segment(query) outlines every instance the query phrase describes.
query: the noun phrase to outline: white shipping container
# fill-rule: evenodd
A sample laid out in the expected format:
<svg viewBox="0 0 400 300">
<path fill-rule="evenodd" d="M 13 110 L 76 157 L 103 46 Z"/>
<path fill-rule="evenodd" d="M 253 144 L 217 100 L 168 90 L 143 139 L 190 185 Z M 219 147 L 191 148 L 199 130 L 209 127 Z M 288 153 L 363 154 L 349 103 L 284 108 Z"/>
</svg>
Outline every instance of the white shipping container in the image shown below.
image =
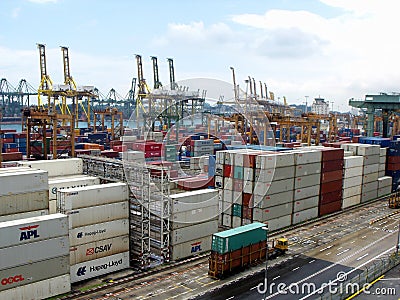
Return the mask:
<svg viewBox="0 0 400 300">
<path fill-rule="evenodd" d="M 144 156 L 144 152 L 140 151 L 136 151 L 130 150 L 122 153 L 122 158 L 124 161 L 125 162 L 135 162 L 140 163 L 144 162 L 145 157 Z"/>
<path fill-rule="evenodd" d="M 386 163 L 386 156 L 380 156 L 379 164 L 381 164 L 385 165 Z"/>
<path fill-rule="evenodd" d="M 391 193 L 392 188 L 391 186 L 388 186 L 384 187 L 378 188 L 377 195 L 377 197 L 381 197 L 387 195 Z"/>
<path fill-rule="evenodd" d="M 346 198 L 343 198 L 342 203 L 342 208 L 347 208 L 355 205 L 360 204 L 361 200 L 361 195 L 354 195 L 354 196 Z"/>
<path fill-rule="evenodd" d="M 35 211 L 26 212 L 22 213 L 12 214 L 1 216 L 0 217 L 0 222 L 3 222 L 15 220 L 28 218 L 46 215 L 50 214 L 48 210 L 37 210 Z"/>
<path fill-rule="evenodd" d="M 255 221 L 264 222 L 264 221 L 272 219 L 291 214 L 293 209 L 293 202 L 289 203 L 288 203 L 280 205 L 267 208 L 259 209 L 261 208 L 254 208 L 253 211 L 253 220 Z"/>
<path fill-rule="evenodd" d="M 232 228 L 236 228 L 242 226 L 242 218 L 237 216 L 232 216 Z"/>
<path fill-rule="evenodd" d="M 100 178 L 88 176 L 73 176 L 75 177 L 49 178 L 49 200 L 56 200 L 57 198 L 57 191 L 60 189 L 69 189 L 78 187 L 82 187 L 101 184 L 100 183 Z"/>
<path fill-rule="evenodd" d="M 5 290 L 51 278 L 67 274 L 69 273 L 69 255 L 64 255 L 66 256 L 62 256 L 36 262 L 30 263 L 24 265 L 11 268 L 0 271 L 0 280 L 1 278 L 0 292 Z"/>
<path fill-rule="evenodd" d="M 358 186 L 362 184 L 362 181 L 363 177 L 361 176 L 354 176 L 356 177 L 352 177 L 344 178 L 343 181 L 343 187 L 344 189 L 355 186 Z"/>
<path fill-rule="evenodd" d="M 0 174 L 7 173 L 23 172 L 36 171 L 37 171 L 37 169 L 33 169 L 29 167 L 21 166 L 17 167 L 8 167 L 4 168 L 0 167 Z"/>
<path fill-rule="evenodd" d="M 69 274 L 64 275 L 41 281 L 10 289 L 0 292 L 0 299 L 4 300 L 15 299 L 21 300 L 44 299 L 70 292 L 71 290 L 71 279 Z"/>
<path fill-rule="evenodd" d="M 82 159 L 78 158 L 71 158 L 67 159 L 46 160 L 34 161 L 21 161 L 17 163 L 22 166 L 26 166 L 47 171 L 49 177 L 62 176 L 83 174 L 83 163 Z"/>
<path fill-rule="evenodd" d="M 380 157 L 386 157 L 387 153 L 387 148 L 380 148 Z"/>
<path fill-rule="evenodd" d="M 378 145 L 371 145 L 363 144 L 359 146 L 357 150 L 357 155 L 367 156 L 376 155 L 380 156 L 380 146 Z"/>
<path fill-rule="evenodd" d="M 232 228 L 232 216 L 229 214 L 224 213 L 222 216 L 222 225 L 229 228 Z"/>
<path fill-rule="evenodd" d="M 379 172 L 387 170 L 386 169 L 386 165 L 384 164 L 379 164 L 379 170 L 378 168 Z M 382 176 L 381 176 L 379 177 L 384 177 Z"/>
<path fill-rule="evenodd" d="M 220 150 L 222 151 L 217 151 L 216 154 L 216 163 L 223 165 L 225 162 L 225 153 L 228 151 L 224 150 Z"/>
<path fill-rule="evenodd" d="M 344 157 L 347 157 L 354 156 L 354 153 L 351 151 L 344 151 Z"/>
<path fill-rule="evenodd" d="M 390 186 L 392 185 L 392 177 L 390 176 L 386 176 L 378 178 L 378 188 L 380 188 Z"/>
<path fill-rule="evenodd" d="M 73 283 L 85 280 L 99 276 L 107 274 L 129 268 L 129 252 L 120 253 L 89 261 L 74 265 L 71 266 L 70 270 L 71 282 Z"/>
<path fill-rule="evenodd" d="M 186 211 L 201 208 L 205 206 L 210 206 L 217 205 L 218 201 L 218 191 L 214 189 L 201 189 L 203 190 L 198 190 L 174 194 L 170 196 L 171 200 L 171 213 Z"/>
<path fill-rule="evenodd" d="M 357 167 L 347 168 L 344 168 L 344 177 L 345 179 L 348 178 L 359 176 L 363 175 L 363 167 L 361 166 Z"/>
<path fill-rule="evenodd" d="M 99 241 L 95 241 L 90 243 L 80 245 L 72 246 L 70 248 L 70 265 L 73 265 L 87 261 L 104 257 L 124 252 L 129 251 L 129 235 L 123 235 L 125 236 L 120 236 L 109 239 Z"/>
<path fill-rule="evenodd" d="M 13 194 L 32 193 L 30 192 L 47 191 L 48 189 L 48 179 L 47 172 L 40 170 L 34 170 L 30 171 L 10 173 L 0 173 L 0 181 L 1 183 L 0 196 L 8 196 Z"/>
<path fill-rule="evenodd" d="M 171 229 L 176 229 L 193 225 L 201 222 L 205 222 L 217 219 L 219 214 L 217 205 L 212 205 L 214 206 L 209 206 L 181 212 L 171 214 L 170 221 L 170 225 Z M 222 202 L 222 207 L 223 211 L 229 212 L 233 204 L 226 202 Z"/>
<path fill-rule="evenodd" d="M 366 174 L 375 173 L 379 171 L 379 164 L 372 164 L 370 165 L 365 165 L 363 168 L 363 172 L 364 176 Z"/>
<path fill-rule="evenodd" d="M 361 156 L 349 156 L 344 158 L 344 167 L 345 169 L 349 168 L 362 167 L 363 165 L 364 158 Z"/>
<path fill-rule="evenodd" d="M 60 256 L 68 255 L 68 251 L 69 245 L 68 236 L 65 236 L 31 243 L 27 244 L 19 245 L 0 249 L 0 257 L 2 258 L 0 261 L 0 270 L 22 265 L 33 262 L 52 258 Z"/>
<path fill-rule="evenodd" d="M 355 186 L 351 187 L 343 189 L 343 198 L 348 198 L 356 195 L 360 195 L 362 191 L 362 187 L 360 186 Z"/>
<path fill-rule="evenodd" d="M 295 168 L 295 176 L 297 177 L 304 176 L 321 173 L 321 163 L 311 163 L 313 164 L 297 165 Z"/>
<path fill-rule="evenodd" d="M 67 190 L 59 190 L 57 196 L 57 205 L 60 211 L 62 212 L 74 209 L 81 208 L 90 207 L 96 205 L 100 205 L 114 203 L 123 201 L 127 201 L 129 198 L 129 189 L 126 183 L 119 182 L 121 183 L 113 183 L 96 185 L 76 188 L 72 188 Z"/>
<path fill-rule="evenodd" d="M 246 181 L 254 181 L 254 169 L 252 168 L 244 167 L 243 170 L 243 180 Z"/>
<path fill-rule="evenodd" d="M 290 215 L 286 215 L 284 216 L 268 220 L 263 223 L 266 223 L 268 226 L 268 230 L 271 231 L 277 230 L 280 229 L 287 227 L 291 225 L 291 220 L 292 216 Z"/>
<path fill-rule="evenodd" d="M 362 193 L 366 193 L 374 190 L 376 191 L 378 188 L 378 183 L 377 181 L 373 181 L 375 182 L 363 183 L 362 188 Z"/>
<path fill-rule="evenodd" d="M 277 181 L 273 181 L 269 183 L 267 183 L 259 182 L 255 183 L 254 194 L 261 195 L 274 194 L 279 193 L 290 190 L 293 190 L 294 186 L 294 178 L 288 178 L 290 179 L 286 179 Z"/>
<path fill-rule="evenodd" d="M 211 243 L 212 239 L 210 235 L 209 237 L 205 237 L 197 239 L 192 240 L 184 243 L 174 245 L 171 249 L 171 260 L 174 261 L 186 258 L 195 255 L 206 252 L 211 250 Z"/>
<path fill-rule="evenodd" d="M 81 227 L 74 228 L 69 231 L 69 236 L 70 246 L 79 245 L 112 238 L 113 237 L 121 236 L 129 234 L 129 219 L 120 219 L 107 222 L 99 223 Z"/>
<path fill-rule="evenodd" d="M 218 221 L 213 220 L 208 222 L 201 223 L 191 226 L 182 228 L 175 230 L 170 231 L 170 245 L 174 245 L 187 242 L 191 240 L 200 238 L 210 236 L 218 231 Z"/>
<path fill-rule="evenodd" d="M 256 167 L 260 169 L 271 169 L 275 168 L 291 166 L 294 165 L 294 155 L 293 153 L 285 152 L 286 153 L 266 154 L 258 155 L 256 158 Z"/>
<path fill-rule="evenodd" d="M 314 163 L 320 163 L 322 158 L 322 152 L 317 150 L 307 150 L 303 151 L 294 151 L 294 156 L 295 164 L 298 165 Z"/>
<path fill-rule="evenodd" d="M 84 208 L 73 210 L 66 213 L 69 217 L 69 229 L 98 223 L 107 222 L 120 219 L 124 219 L 129 218 L 129 205 L 128 201 L 123 201 L 125 202 L 121 202 L 103 205 Z"/>
<path fill-rule="evenodd" d="M 364 165 L 378 164 L 380 160 L 380 156 L 378 155 L 372 155 L 370 156 L 364 156 Z"/>
<path fill-rule="evenodd" d="M 60 214 L 53 214 L 51 215 L 47 215 L 5 222 L 0 223 L 0 235 L 1 239 L 0 244 L 0 248 L 10 247 L 16 245 L 20 245 L 68 235 L 68 220 L 66 215 Z"/>
<path fill-rule="evenodd" d="M 233 191 L 233 178 L 228 177 L 224 177 L 224 187 L 222 188 Z"/>
<path fill-rule="evenodd" d="M 4 215 L 15 214 L 33 211 L 40 210 L 47 210 L 49 207 L 48 190 L 42 190 L 44 191 L 29 192 L 25 193 L 8 195 L 0 196 L 0 215 Z"/>
<path fill-rule="evenodd" d="M 385 175 L 385 171 L 383 170 L 382 172 L 381 169 L 378 173 L 378 178 L 386 176 Z"/>
<path fill-rule="evenodd" d="M 296 189 L 294 192 L 294 199 L 295 201 L 319 195 L 320 190 L 320 186 L 321 185 L 317 184 L 313 186 L 300 189 Z"/>
<path fill-rule="evenodd" d="M 288 167 L 279 167 L 272 169 L 256 169 L 255 176 L 255 181 L 265 182 L 267 183 L 273 181 L 277 181 L 290 178 L 294 178 L 295 176 L 295 170 L 294 166 L 290 166 Z"/>
<path fill-rule="evenodd" d="M 247 180 L 243 182 L 243 192 L 246 193 L 253 194 L 254 188 L 254 181 L 249 181 Z"/>
<path fill-rule="evenodd" d="M 294 188 L 297 189 L 303 188 L 315 185 L 320 183 L 320 174 L 314 174 L 310 175 L 297 177 L 295 179 L 295 183 Z"/>
<path fill-rule="evenodd" d="M 223 201 L 232 203 L 233 199 L 233 192 L 232 190 L 224 189 L 223 192 Z"/>
<path fill-rule="evenodd" d="M 374 182 L 378 180 L 378 172 L 374 172 L 376 173 L 372 173 L 363 175 L 363 183 L 365 183 Z"/>
<path fill-rule="evenodd" d="M 313 219 L 318 217 L 318 207 L 314 207 L 312 208 L 311 208 L 293 213 L 292 219 L 292 223 L 293 225 L 296 224 L 309 220 Z"/>
<path fill-rule="evenodd" d="M 365 193 L 363 192 L 361 196 L 361 201 L 362 203 L 373 200 L 377 198 L 377 190 L 372 190 L 374 191 L 365 192 Z"/>
<path fill-rule="evenodd" d="M 319 196 L 313 196 L 315 197 L 311 197 L 304 199 L 296 201 L 294 201 L 293 206 L 293 212 L 296 212 L 304 210 L 315 207 L 318 207 L 319 201 Z"/>
<path fill-rule="evenodd" d="M 231 202 L 235 203 L 240 204 L 242 203 L 242 191 L 233 191 L 233 201 Z"/>
<path fill-rule="evenodd" d="M 273 194 L 261 195 L 253 194 L 254 206 L 254 207 L 261 208 L 265 208 L 282 204 L 293 202 L 293 190 L 288 190 L 290 191 L 280 192 L 282 193 Z"/>
</svg>

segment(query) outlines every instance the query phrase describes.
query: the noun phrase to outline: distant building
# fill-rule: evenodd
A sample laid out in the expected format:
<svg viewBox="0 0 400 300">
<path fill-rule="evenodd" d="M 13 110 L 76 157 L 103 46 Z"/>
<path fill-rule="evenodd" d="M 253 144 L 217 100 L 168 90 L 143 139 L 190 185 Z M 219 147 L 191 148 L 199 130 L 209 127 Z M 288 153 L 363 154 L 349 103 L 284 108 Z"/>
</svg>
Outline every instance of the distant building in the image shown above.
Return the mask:
<svg viewBox="0 0 400 300">
<path fill-rule="evenodd" d="M 311 107 L 311 111 L 316 114 L 323 115 L 328 115 L 329 113 L 329 103 L 325 102 L 325 99 L 321 98 L 315 98 L 313 103 Z"/>
</svg>

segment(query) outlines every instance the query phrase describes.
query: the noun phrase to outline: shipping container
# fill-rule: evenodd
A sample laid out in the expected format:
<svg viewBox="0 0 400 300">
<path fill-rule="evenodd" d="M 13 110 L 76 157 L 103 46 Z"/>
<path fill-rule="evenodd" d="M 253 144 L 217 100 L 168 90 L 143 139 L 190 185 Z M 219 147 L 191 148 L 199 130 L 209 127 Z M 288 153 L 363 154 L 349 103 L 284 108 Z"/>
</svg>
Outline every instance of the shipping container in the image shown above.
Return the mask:
<svg viewBox="0 0 400 300">
<path fill-rule="evenodd" d="M 209 206 L 191 210 L 171 214 L 170 221 L 170 229 L 176 229 L 181 228 L 193 225 L 198 223 L 205 222 L 218 219 L 218 205 Z M 223 211 L 227 211 L 229 212 L 232 208 L 232 203 L 227 202 L 223 202 L 223 208 L 222 206 Z"/>
<path fill-rule="evenodd" d="M 203 207 L 210 206 L 216 206 L 218 203 L 218 191 L 213 189 L 201 189 L 203 190 L 198 190 L 181 193 L 171 195 L 171 213 L 174 213 L 194 210 L 195 209 L 199 209 Z"/>
<path fill-rule="evenodd" d="M 294 201 L 293 206 L 293 213 L 311 208 L 316 207 L 318 207 L 319 201 L 319 197 L 318 195 L 316 196 L 311 197 L 296 201 Z"/>
<path fill-rule="evenodd" d="M 347 208 L 355 205 L 360 204 L 361 200 L 361 195 L 359 194 L 347 198 L 343 198 L 342 203 L 342 208 Z"/>
<path fill-rule="evenodd" d="M 62 212 L 68 211 L 74 209 L 89 207 L 96 205 L 101 205 L 125 201 L 129 200 L 129 189 L 126 183 L 119 182 L 121 183 L 114 183 L 95 185 L 91 186 L 67 189 L 68 190 L 59 190 L 57 196 L 57 206 L 59 211 Z"/>
<path fill-rule="evenodd" d="M 272 219 L 291 214 L 293 210 L 293 202 L 283 204 L 271 207 L 265 208 L 259 209 L 261 208 L 254 208 L 253 211 L 253 220 L 259 222 L 263 222 Z"/>
<path fill-rule="evenodd" d="M 322 205 L 319 206 L 319 216 L 321 216 L 329 214 L 340 211 L 341 209 L 342 201 L 340 200 L 338 201 L 329 203 Z"/>
<path fill-rule="evenodd" d="M 295 168 L 295 176 L 297 177 L 304 176 L 321 173 L 321 163 L 311 163 L 313 164 L 297 165 Z"/>
<path fill-rule="evenodd" d="M 83 173 L 83 163 L 82 159 L 78 158 L 71 158 L 67 159 L 46 160 L 34 161 L 21 161 L 17 163 L 22 166 L 26 166 L 47 171 L 49 177 L 61 176 L 74 175 L 78 175 Z"/>
<path fill-rule="evenodd" d="M 318 195 L 319 195 L 320 191 L 320 186 L 317 182 L 314 186 L 294 190 L 294 201 L 311 197 Z"/>
<path fill-rule="evenodd" d="M 48 194 L 48 190 L 42 190 L 44 191 L 29 192 L 25 193 L 8 195 L 0 196 L 0 215 L 6 215 L 22 213 L 33 211 L 42 210 L 48 210 L 49 206 Z"/>
<path fill-rule="evenodd" d="M 22 213 L 12 214 L 1 216 L 0 217 L 0 222 L 3 222 L 16 220 L 34 217 L 46 215 L 50 214 L 48 210 L 37 210 L 35 211 L 26 212 Z"/>
<path fill-rule="evenodd" d="M 116 220 L 129 218 L 129 208 L 128 201 L 123 201 L 125 202 L 120 202 L 109 204 L 78 209 L 65 212 L 69 217 L 69 229 L 94 224 Z"/>
<path fill-rule="evenodd" d="M 378 164 L 380 160 L 380 156 L 378 155 L 370 155 L 368 156 L 364 156 L 364 165 Z"/>
<path fill-rule="evenodd" d="M 254 207 L 261 208 L 265 208 L 282 204 L 289 203 L 293 201 L 293 190 L 288 190 L 290 191 L 287 191 L 275 194 L 259 195 L 253 194 L 254 206 Z"/>
<path fill-rule="evenodd" d="M 364 160 L 362 156 L 349 156 L 344 158 L 344 167 L 345 169 L 350 168 L 361 167 L 363 166 L 363 162 Z"/>
<path fill-rule="evenodd" d="M 329 183 L 330 182 L 335 181 L 342 180 L 343 176 L 343 169 L 339 169 L 339 170 L 327 172 L 322 172 L 321 175 L 321 184 Z"/>
<path fill-rule="evenodd" d="M 382 188 L 384 187 L 391 186 L 392 184 L 392 177 L 388 176 L 386 176 L 378 178 L 378 188 Z"/>
<path fill-rule="evenodd" d="M 222 225 L 226 227 L 231 228 L 232 226 L 232 216 L 229 214 L 223 213 L 221 219 L 222 217 Z"/>
<path fill-rule="evenodd" d="M 240 217 L 236 216 L 232 216 L 232 228 L 236 228 L 242 226 L 242 222 L 244 220 Z"/>
<path fill-rule="evenodd" d="M 363 184 L 366 183 L 372 182 L 376 182 L 378 179 L 378 172 L 374 172 L 376 173 L 372 173 L 363 175 Z"/>
<path fill-rule="evenodd" d="M 295 164 L 298 165 L 314 163 L 320 163 L 322 158 L 322 154 L 321 151 L 311 150 L 307 150 L 303 151 L 298 151 L 300 152 L 294 151 L 294 156 Z"/>
<path fill-rule="evenodd" d="M 70 266 L 69 263 L 69 255 L 64 255 L 66 256 L 62 256 L 36 262 L 28 263 L 24 265 L 2 270 L 0 272 L 1 283 L 0 288 L 0 294 L 1 296 L 1 291 L 32 283 L 51 278 L 63 275 L 68 274 Z"/>
<path fill-rule="evenodd" d="M 69 231 L 69 236 L 70 246 L 79 245 L 111 238 L 119 236 L 128 235 L 129 233 L 129 219 L 119 219 L 114 221 L 99 223 L 91 225 L 80 227 L 74 228 Z"/>
<path fill-rule="evenodd" d="M 365 156 L 380 155 L 380 146 L 378 145 L 367 145 L 363 144 L 363 145 L 358 146 L 357 151 L 357 155 Z"/>
<path fill-rule="evenodd" d="M 380 156 L 382 157 L 386 157 L 387 153 L 387 148 L 380 148 Z"/>
<path fill-rule="evenodd" d="M 321 184 L 320 188 L 321 194 L 325 194 L 330 193 L 336 191 L 342 191 L 343 181 L 341 178 L 340 180 L 328 182 Z"/>
<path fill-rule="evenodd" d="M 1 183 L 0 196 L 9 196 L 13 194 L 32 193 L 30 192 L 47 191 L 48 189 L 48 179 L 47 172 L 40 170 L 34 170 L 30 171 L 10 173 L 0 173 L 0 181 Z"/>
<path fill-rule="evenodd" d="M 363 192 L 361 195 L 361 201 L 362 203 L 367 202 L 373 200 L 377 198 L 377 194 L 378 192 L 377 190 L 373 190 L 368 192 Z"/>
<path fill-rule="evenodd" d="M 223 201 L 232 203 L 233 201 L 233 191 L 228 189 L 224 189 L 223 192 Z"/>
<path fill-rule="evenodd" d="M 45 299 L 59 295 L 67 293 L 71 291 L 71 279 L 69 274 L 48 279 L 33 283 L 22 286 L 10 289 L 0 292 L 0 299 L 8 300 L 9 299 L 27 300 L 38 299 Z"/>
<path fill-rule="evenodd" d="M 343 168 L 343 160 L 329 160 L 331 161 L 326 161 L 322 162 L 321 171 L 321 173 L 330 172 L 338 170 L 342 170 Z"/>
<path fill-rule="evenodd" d="M 277 181 L 273 181 L 269 183 L 257 182 L 255 185 L 254 190 L 254 194 L 263 195 L 271 194 L 275 194 L 294 189 L 294 178 L 288 178 L 290 179 L 286 179 Z"/>
<path fill-rule="evenodd" d="M 341 201 L 342 199 L 342 189 L 330 192 L 323 194 L 320 195 L 320 200 L 319 205 L 327 204 L 333 202 Z"/>
<path fill-rule="evenodd" d="M 104 257 L 124 252 L 129 251 L 129 235 L 125 235 L 112 238 L 80 245 L 71 246 L 69 250 L 70 256 L 70 266 L 87 261 Z"/>
<path fill-rule="evenodd" d="M 290 166 L 288 167 L 282 167 L 271 169 L 256 169 L 255 174 L 255 181 L 265 182 L 268 183 L 272 181 L 277 181 L 290 178 L 294 178 L 295 174 L 295 170 L 294 166 Z"/>
<path fill-rule="evenodd" d="M 264 222 L 268 227 L 269 232 L 277 230 L 290 226 L 291 225 L 291 221 L 292 217 L 291 215 L 286 215 L 284 216 L 268 220 Z"/>
<path fill-rule="evenodd" d="M 380 197 L 390 194 L 392 189 L 392 186 L 391 185 L 389 186 L 378 188 L 377 195 L 377 197 Z"/>
<path fill-rule="evenodd" d="M 79 176 L 74 176 L 66 177 L 58 178 L 60 177 L 53 178 L 49 178 L 49 200 L 56 200 L 57 198 L 57 191 L 60 189 L 66 189 L 96 185 L 100 184 L 100 178 L 89 176 L 81 175 Z"/>
<path fill-rule="evenodd" d="M 356 195 L 360 195 L 361 193 L 362 187 L 360 186 L 354 186 L 352 187 L 348 187 L 350 188 L 343 189 L 343 193 L 342 197 L 344 198 L 348 198 Z"/>
<path fill-rule="evenodd" d="M 211 240 L 212 240 L 211 236 L 201 238 L 192 240 L 184 243 L 178 244 L 175 245 L 171 247 L 171 255 L 170 257 L 172 261 L 174 261 L 186 258 L 195 255 L 203 253 L 211 250 Z"/>
<path fill-rule="evenodd" d="M 332 161 L 339 160 L 343 161 L 344 155 L 344 150 L 339 148 L 328 148 L 326 147 L 321 149 L 322 153 L 322 162 Z"/>
<path fill-rule="evenodd" d="M 366 193 L 374 190 L 376 191 L 378 188 L 378 183 L 377 181 L 373 181 L 375 182 L 363 183 L 362 188 L 362 193 Z"/>
<path fill-rule="evenodd" d="M 0 244 L 0 248 L 2 248 L 30 243 L 53 238 L 68 235 L 68 220 L 66 215 L 60 214 L 53 214 L 51 215 L 47 215 L 5 222 L 0 223 L 0 233 L 1 239 Z"/>
<path fill-rule="evenodd" d="M 306 221 L 313 219 L 318 217 L 318 205 L 317 207 L 313 207 L 305 210 L 294 212 L 292 216 L 292 223 L 293 225 Z"/>
<path fill-rule="evenodd" d="M 364 175 L 372 173 L 375 173 L 379 171 L 379 164 L 372 164 L 370 165 L 365 165 L 363 168 L 363 173 Z"/>
<path fill-rule="evenodd" d="M 4 258 L 6 257 L 8 259 L 0 259 L 0 270 L 22 265 L 33 262 L 52 258 L 60 256 L 68 255 L 69 245 L 68 236 L 65 236 L 31 243 L 27 244 L 19 245 L 0 249 L 0 257 Z"/>
<path fill-rule="evenodd" d="M 363 177 L 361 176 L 356 176 L 354 177 L 344 178 L 343 181 L 343 187 L 344 189 L 347 188 L 360 185 L 362 184 L 362 181 Z"/>
<path fill-rule="evenodd" d="M 265 154 L 257 156 L 256 160 L 256 164 L 257 168 L 262 169 L 269 169 L 274 168 L 285 167 L 294 165 L 294 154 L 292 153 L 275 153 L 273 154 Z"/>
<path fill-rule="evenodd" d="M 103 275 L 118 271 L 129 268 L 129 252 L 125 252 L 96 259 L 71 266 L 70 270 L 71 282 L 74 283 L 92 278 Z"/>
<path fill-rule="evenodd" d="M 344 178 L 348 178 L 352 177 L 361 176 L 363 175 L 363 167 L 361 166 L 359 167 L 349 168 L 345 168 L 344 171 Z"/>
<path fill-rule="evenodd" d="M 202 223 L 199 223 L 195 225 L 182 228 L 170 231 L 170 244 L 173 245 L 184 243 L 194 239 L 210 236 L 218 231 L 218 221 L 214 220 Z"/>
<path fill-rule="evenodd" d="M 33 169 L 29 167 L 20 166 L 18 167 L 5 167 L 7 168 L 0 167 L 0 174 L 7 173 L 23 172 L 36 171 L 37 171 L 37 169 Z"/>
</svg>

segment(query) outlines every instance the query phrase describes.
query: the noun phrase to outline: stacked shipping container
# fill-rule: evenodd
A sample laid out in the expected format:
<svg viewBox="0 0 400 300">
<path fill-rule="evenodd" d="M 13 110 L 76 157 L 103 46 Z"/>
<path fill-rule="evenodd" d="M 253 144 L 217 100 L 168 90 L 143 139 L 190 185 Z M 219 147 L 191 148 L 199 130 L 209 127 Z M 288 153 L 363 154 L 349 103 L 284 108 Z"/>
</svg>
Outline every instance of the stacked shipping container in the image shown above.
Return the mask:
<svg viewBox="0 0 400 300">
<path fill-rule="evenodd" d="M 363 168 L 363 158 L 360 156 L 348 156 L 344 158 L 343 173 L 343 195 L 342 208 L 346 208 L 355 205 L 359 204 L 361 201 L 362 174 Z"/>
</svg>

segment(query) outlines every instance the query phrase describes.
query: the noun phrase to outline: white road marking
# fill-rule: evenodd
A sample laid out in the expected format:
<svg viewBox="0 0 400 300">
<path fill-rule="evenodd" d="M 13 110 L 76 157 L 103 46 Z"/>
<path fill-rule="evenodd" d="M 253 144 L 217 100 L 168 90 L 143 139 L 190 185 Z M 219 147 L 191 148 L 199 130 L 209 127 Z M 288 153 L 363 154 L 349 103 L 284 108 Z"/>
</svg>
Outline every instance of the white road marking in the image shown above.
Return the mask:
<svg viewBox="0 0 400 300">
<path fill-rule="evenodd" d="M 309 264 L 314 262 L 315 260 L 316 259 L 309 261 Z"/>
<path fill-rule="evenodd" d="M 346 249 L 336 254 L 338 256 L 350 250 L 350 248 Z"/>
<path fill-rule="evenodd" d="M 325 255 L 327 256 L 331 254 L 331 252 L 329 252 Z"/>
<path fill-rule="evenodd" d="M 337 250 L 339 250 L 343 248 L 344 247 L 341 247 L 337 248 Z"/>
<path fill-rule="evenodd" d="M 361 239 L 367 238 L 366 237 L 366 236 L 362 236 Z"/>
<path fill-rule="evenodd" d="M 234 296 L 232 296 L 228 298 L 225 300 L 229 300 L 234 298 Z"/>
<path fill-rule="evenodd" d="M 354 239 L 351 243 L 351 244 L 355 243 L 355 241 Z"/>
<path fill-rule="evenodd" d="M 292 270 L 293 271 L 295 271 L 301 267 L 297 267 Z"/>
<path fill-rule="evenodd" d="M 271 280 L 273 281 L 281 277 L 279 276 L 275 277 Z"/>
<path fill-rule="evenodd" d="M 366 254 L 356 259 L 358 260 L 356 261 L 360 260 L 365 257 L 369 255 L 368 254 L 367 252 Z"/>
<path fill-rule="evenodd" d="M 328 246 L 322 249 L 320 249 L 320 252 L 324 251 L 333 247 L 333 245 L 329 245 L 331 246 Z"/>
</svg>

